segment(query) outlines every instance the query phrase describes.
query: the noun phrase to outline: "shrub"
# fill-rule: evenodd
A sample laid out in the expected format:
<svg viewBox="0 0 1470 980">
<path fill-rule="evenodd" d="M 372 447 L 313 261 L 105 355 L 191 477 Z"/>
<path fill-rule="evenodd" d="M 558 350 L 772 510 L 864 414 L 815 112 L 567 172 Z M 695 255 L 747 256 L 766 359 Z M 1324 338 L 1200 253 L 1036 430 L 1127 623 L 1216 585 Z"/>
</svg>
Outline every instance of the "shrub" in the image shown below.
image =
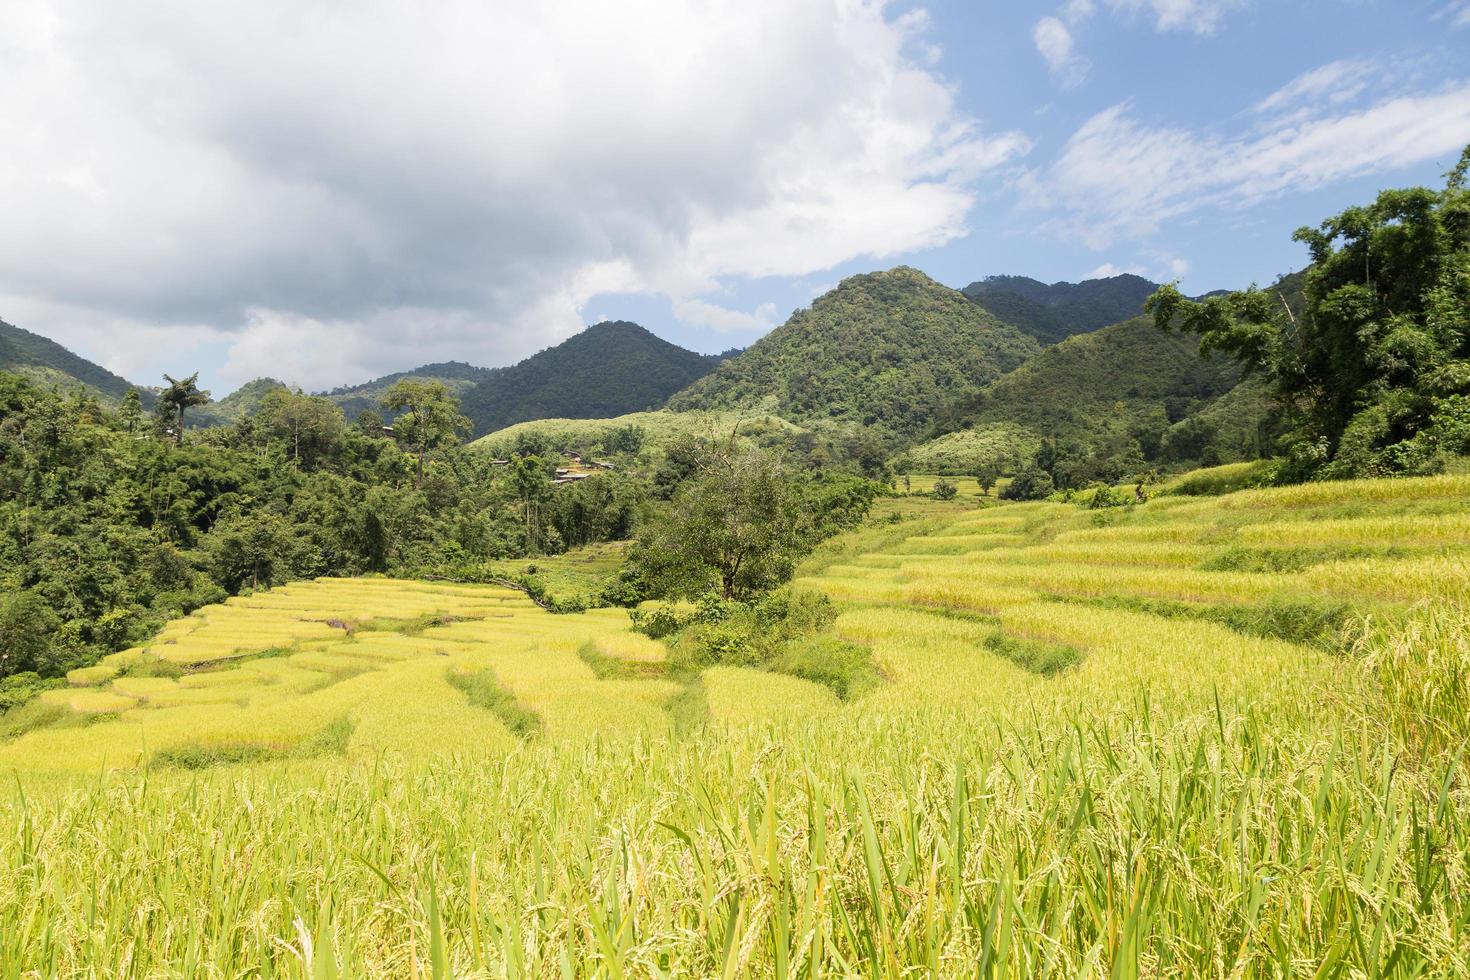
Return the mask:
<svg viewBox="0 0 1470 980">
<path fill-rule="evenodd" d="M 1016 501 L 1041 500 L 1051 495 L 1054 489 L 1051 475 L 1035 466 L 1029 466 L 1022 469 L 1000 493 L 1001 499 Z"/>
<path fill-rule="evenodd" d="M 956 486 L 947 480 L 941 478 L 936 483 L 932 492 L 935 498 L 941 500 L 953 500 L 957 494 L 957 490 Z"/>
</svg>

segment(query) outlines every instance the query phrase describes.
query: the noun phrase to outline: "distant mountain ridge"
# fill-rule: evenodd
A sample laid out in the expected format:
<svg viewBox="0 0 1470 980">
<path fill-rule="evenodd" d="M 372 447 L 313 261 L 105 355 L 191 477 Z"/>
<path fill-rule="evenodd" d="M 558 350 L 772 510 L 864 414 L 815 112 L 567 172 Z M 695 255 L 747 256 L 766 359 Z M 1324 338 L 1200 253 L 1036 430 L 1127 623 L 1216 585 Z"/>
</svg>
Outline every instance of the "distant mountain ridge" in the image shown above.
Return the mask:
<svg viewBox="0 0 1470 980">
<path fill-rule="evenodd" d="M 546 418 L 592 419 L 607 418 L 660 407 L 671 396 L 694 383 L 719 365 L 724 355 L 701 355 L 661 339 L 638 324 L 626 321 L 603 321 L 512 366 L 488 371 L 474 384 L 461 392 L 462 410 L 471 421 L 478 436 L 523 421 Z"/>
<path fill-rule="evenodd" d="M 936 410 L 952 399 L 986 385 L 1041 350 L 1036 341 L 916 269 L 901 266 L 891 270 L 849 277 L 747 349 L 668 401 L 670 409 L 752 410 L 774 414 L 798 422 L 818 420 L 880 427 L 893 435 L 911 436 L 928 427 Z"/>
<path fill-rule="evenodd" d="M 0 370 L 21 374 L 44 384 L 55 384 L 64 388 L 78 385 L 109 401 L 120 401 L 133 386 L 125 379 L 102 367 L 79 356 L 52 340 L 0 320 Z"/>
<path fill-rule="evenodd" d="M 1090 332 L 1141 314 L 1144 301 L 1159 285 L 1133 273 L 1116 276 L 1085 280 L 1079 283 L 1061 282 L 1047 284 L 1025 276 L 997 275 L 973 282 L 960 291 L 968 298 L 1000 319 L 1049 346 L 1077 334 Z"/>
</svg>

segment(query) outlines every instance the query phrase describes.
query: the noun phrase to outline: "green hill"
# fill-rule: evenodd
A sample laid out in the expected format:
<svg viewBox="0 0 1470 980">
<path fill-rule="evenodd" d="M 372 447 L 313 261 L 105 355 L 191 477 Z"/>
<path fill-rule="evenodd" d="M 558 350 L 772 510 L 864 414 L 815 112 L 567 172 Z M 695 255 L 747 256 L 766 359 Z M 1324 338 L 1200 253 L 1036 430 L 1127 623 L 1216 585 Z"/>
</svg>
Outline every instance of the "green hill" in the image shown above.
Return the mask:
<svg viewBox="0 0 1470 980">
<path fill-rule="evenodd" d="M 733 359 L 669 401 L 670 409 L 742 409 L 767 412 L 798 422 L 830 421 L 863 424 L 909 438 L 927 429 L 935 412 L 954 397 L 978 390 L 1040 350 L 1038 343 L 917 270 L 900 266 L 892 270 L 851 277 Z"/>
<path fill-rule="evenodd" d="M 1014 457 L 1027 458 L 1042 437 L 1093 451 L 1117 452 L 1136 441 L 1148 460 L 1177 461 L 1207 459 L 1215 463 L 1254 456 L 1258 450 L 1253 438 L 1267 404 L 1255 386 L 1228 402 L 1223 399 L 1241 379 L 1237 365 L 1222 357 L 1200 357 L 1197 338 L 1158 331 L 1150 318 L 1139 317 L 1071 338 L 1047 349 L 979 393 L 952 402 L 939 415 L 936 428 L 942 437 L 912 450 L 913 465 L 968 470 L 983 459 L 996 459 L 1006 466 Z M 1186 420 L 1198 416 L 1204 423 L 1190 427 Z"/>
<path fill-rule="evenodd" d="M 962 291 L 967 297 L 1002 321 L 1048 345 L 1060 342 L 1070 336 L 1095 330 L 1140 315 L 1145 300 L 1158 285 L 1138 275 L 1123 274 L 1118 276 L 1086 280 L 1078 283 L 1058 282 L 1049 285 L 1025 276 L 992 276 L 966 286 Z"/>
<path fill-rule="evenodd" d="M 73 353 L 54 341 L 0 320 L 0 369 L 29 377 L 40 384 L 68 389 L 80 386 L 109 401 L 120 401 L 129 389 L 135 387 L 125 379 Z"/>
<path fill-rule="evenodd" d="M 704 376 L 719 363 L 720 357 L 697 354 L 663 340 L 634 322 L 617 321 L 597 323 L 578 334 L 511 367 L 485 372 L 474 385 L 461 392 L 462 410 L 471 419 L 476 433 L 489 433 L 525 420 L 553 418 L 585 419 L 608 418 L 659 407 L 672 395 Z"/>
<path fill-rule="evenodd" d="M 365 410 L 379 410 L 381 399 L 394 382 L 406 378 L 440 381 L 461 396 L 483 378 L 493 373 L 492 369 L 477 367 L 464 362 L 452 361 L 424 365 L 408 371 L 398 372 L 357 385 L 339 387 L 323 394 L 341 407 L 349 421 Z"/>
</svg>

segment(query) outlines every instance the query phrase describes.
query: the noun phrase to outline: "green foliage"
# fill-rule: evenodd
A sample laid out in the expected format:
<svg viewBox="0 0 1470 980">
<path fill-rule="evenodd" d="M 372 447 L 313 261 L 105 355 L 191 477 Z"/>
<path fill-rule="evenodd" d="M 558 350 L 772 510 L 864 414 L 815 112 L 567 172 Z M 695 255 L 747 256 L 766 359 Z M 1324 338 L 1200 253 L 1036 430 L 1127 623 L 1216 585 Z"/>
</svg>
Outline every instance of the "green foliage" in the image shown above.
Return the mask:
<svg viewBox="0 0 1470 980">
<path fill-rule="evenodd" d="M 1433 473 L 1443 468 L 1445 455 L 1466 452 L 1465 396 L 1470 393 L 1470 193 L 1453 179 L 1442 192 L 1421 188 L 1383 191 L 1371 205 L 1349 208 L 1313 228 L 1301 228 L 1294 237 L 1308 246 L 1313 262 L 1305 276 L 1302 306 L 1298 313 L 1282 288 L 1236 292 L 1198 302 L 1184 298 L 1173 285 L 1162 287 L 1147 303 L 1157 326 L 1199 335 L 1203 352 L 1220 351 L 1267 378 L 1290 425 L 1290 463 L 1279 471 L 1284 479 Z"/>
<path fill-rule="evenodd" d="M 958 492 L 956 487 L 953 483 L 941 478 L 936 482 L 932 493 L 935 498 L 941 500 L 950 500 L 954 499 Z"/>
<path fill-rule="evenodd" d="M 850 277 L 748 349 L 668 401 L 672 409 L 744 409 L 773 413 L 798 421 L 839 421 L 872 427 L 880 434 L 909 437 L 923 431 L 936 411 L 957 393 L 974 390 L 1016 366 L 1039 349 L 1034 340 L 999 322 L 959 294 L 911 268 L 901 267 L 889 271 Z"/>
<path fill-rule="evenodd" d="M 1029 671 L 1045 676 L 1052 676 L 1081 662 L 1084 655 L 1082 651 L 1069 645 L 1013 635 L 998 630 L 986 640 L 985 645 L 987 649 Z"/>
<path fill-rule="evenodd" d="M 512 694 L 501 685 L 492 670 L 485 669 L 470 673 L 463 673 L 451 670 L 446 676 L 450 684 L 462 691 L 471 705 L 489 711 L 502 721 L 511 732 L 522 738 L 529 738 L 540 733 L 543 727 L 541 719 L 534 713 L 517 702 Z"/>
<path fill-rule="evenodd" d="M 90 391 L 115 402 L 122 400 L 133 387 L 124 379 L 76 355 L 48 339 L 0 320 L 0 371 L 23 375 L 42 385 L 56 384 L 65 389 Z"/>
<path fill-rule="evenodd" d="M 486 372 L 475 385 L 462 393 L 463 406 L 477 434 L 489 433 L 526 420 L 549 418 L 608 418 L 654 408 L 713 369 L 720 358 L 698 354 L 664 341 L 637 324 L 621 321 L 598 323 L 567 340 L 511 367 Z M 613 451 L 638 452 L 638 446 Z"/>
<path fill-rule="evenodd" d="M 1058 343 L 1072 335 L 1089 332 L 1139 315 L 1148 296 L 1157 288 L 1156 284 L 1136 275 L 1125 274 L 1106 278 L 1086 280 L 1076 284 L 1061 282 L 1050 285 L 1023 276 L 994 276 L 972 283 L 961 292 L 1002 321 L 1048 345 Z"/>
<path fill-rule="evenodd" d="M 654 595 L 693 596 L 715 589 L 726 599 L 742 599 L 785 583 L 794 573 L 797 561 L 822 539 L 861 521 L 881 488 L 869 481 L 841 476 L 815 479 L 793 472 L 781 454 L 763 450 L 743 451 L 726 446 L 691 445 L 691 473 L 678 484 L 667 507 L 655 513 L 642 529 L 629 557 L 631 568 Z"/>
<path fill-rule="evenodd" d="M 30 672 L 52 675 L 58 672 L 54 638 L 60 625 L 59 619 L 40 594 L 33 590 L 25 590 L 0 598 L 0 676 Z"/>
<path fill-rule="evenodd" d="M 1199 357 L 1199 342 L 1188 336 L 1160 336 L 1148 319 L 1141 317 L 1070 338 L 1049 348 L 979 392 L 952 399 L 935 417 L 936 439 L 912 449 L 909 456 L 940 471 L 969 472 L 981 462 L 990 462 L 1010 471 L 1033 454 L 1043 439 L 1069 448 L 1071 456 L 1096 460 L 1089 472 L 1061 482 L 1080 487 L 1093 480 L 1122 477 L 1130 458 L 1140 463 L 1197 461 L 1208 453 L 1213 461 L 1224 462 L 1258 455 L 1259 446 L 1242 440 L 1241 431 L 1255 434 L 1261 421 L 1253 417 L 1236 422 L 1234 413 L 1213 418 L 1192 443 L 1177 436 L 1168 444 L 1174 426 L 1222 402 L 1240 378 L 1240 369 L 1225 356 Z M 1235 406 L 1242 416 L 1259 408 L 1247 400 Z"/>
<path fill-rule="evenodd" d="M 430 452 L 458 444 L 459 434 L 469 431 L 469 421 L 460 413 L 458 401 L 451 390 L 440 382 L 406 378 L 392 385 L 383 397 L 382 408 L 397 413 L 393 425 L 395 438 L 409 446 L 417 457 L 417 484 L 423 484 L 426 457 Z"/>
<path fill-rule="evenodd" d="M 844 700 L 856 698 L 881 682 L 868 648 L 839 639 L 829 632 L 838 612 L 831 599 L 819 593 L 782 589 L 750 601 L 726 600 L 707 594 L 694 609 L 683 613 L 666 606 L 639 612 L 633 618 L 635 629 L 656 639 L 669 638 L 670 653 L 666 671 L 676 676 L 692 677 L 712 666 L 737 666 L 787 674 L 824 685 Z"/>
<path fill-rule="evenodd" d="M 182 442 L 188 408 L 209 404 L 211 393 L 198 389 L 198 371 L 186 378 L 176 379 L 165 373 L 164 378 L 168 385 L 159 393 L 156 403 L 156 411 L 159 422 L 172 436 L 176 443 Z"/>
<path fill-rule="evenodd" d="M 1029 465 L 1019 471 L 999 494 L 1001 499 L 1017 501 L 1040 500 L 1050 496 L 1054 489 L 1052 478 L 1047 472 L 1033 465 Z"/>
</svg>

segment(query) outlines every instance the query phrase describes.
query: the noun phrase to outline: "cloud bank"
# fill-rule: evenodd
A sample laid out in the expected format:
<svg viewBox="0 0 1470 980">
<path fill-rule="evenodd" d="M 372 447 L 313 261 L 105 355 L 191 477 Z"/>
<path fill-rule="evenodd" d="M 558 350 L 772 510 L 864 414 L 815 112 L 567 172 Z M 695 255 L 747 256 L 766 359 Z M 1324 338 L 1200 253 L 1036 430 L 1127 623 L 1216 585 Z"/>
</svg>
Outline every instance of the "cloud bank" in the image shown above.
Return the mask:
<svg viewBox="0 0 1470 980">
<path fill-rule="evenodd" d="M 546 0 L 532 5 L 388 0 L 358 6 L 300 0 L 165 0 L 141 6 L 82 0 L 10 0 L 0 12 L 0 146 L 0 197 L 7 209 L 0 245 L 0 316 L 92 351 L 143 381 L 161 368 L 184 369 L 190 344 L 219 344 L 226 352 L 221 379 L 234 384 L 265 373 L 319 388 L 446 357 L 501 364 L 576 332 L 589 298 L 612 291 L 663 294 L 693 322 L 720 331 L 769 321 L 770 311 L 725 311 L 708 300 L 729 277 L 802 276 L 859 257 L 877 258 L 943 244 L 962 234 L 976 179 L 1029 149 L 1021 133 L 986 133 L 956 108 L 952 88 L 934 71 L 920 13 L 897 18 L 867 0 L 636 0 L 614 4 Z"/>
</svg>

